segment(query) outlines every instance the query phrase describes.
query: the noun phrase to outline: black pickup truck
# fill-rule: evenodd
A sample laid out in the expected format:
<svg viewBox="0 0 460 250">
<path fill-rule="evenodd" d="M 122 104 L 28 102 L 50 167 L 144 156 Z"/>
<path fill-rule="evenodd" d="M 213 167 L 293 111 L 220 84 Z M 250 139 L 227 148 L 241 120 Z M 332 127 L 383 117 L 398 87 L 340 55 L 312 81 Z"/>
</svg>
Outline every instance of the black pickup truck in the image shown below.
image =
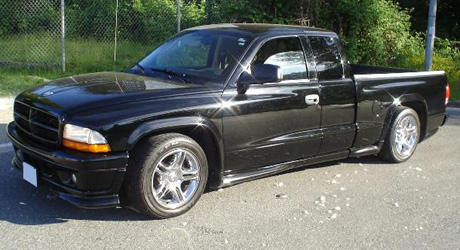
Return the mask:
<svg viewBox="0 0 460 250">
<path fill-rule="evenodd" d="M 445 105 L 449 96 L 445 72 L 415 72 L 389 68 L 348 64 L 337 35 L 329 31 L 308 27 L 259 24 L 221 24 L 197 27 L 182 31 L 149 54 L 132 68 L 122 72 L 106 72 L 81 75 L 55 80 L 24 92 L 14 100 L 14 121 L 8 125 L 7 131 L 15 149 L 14 166 L 23 171 L 24 179 L 36 186 L 44 184 L 51 187 L 59 197 L 78 206 L 88 208 L 125 206 L 158 218 L 165 218 L 183 214 L 196 204 L 206 187 L 214 189 L 270 175 L 294 168 L 327 161 L 377 154 L 384 160 L 395 162 L 405 161 L 412 155 L 418 143 L 435 133 L 445 121 Z"/>
</svg>

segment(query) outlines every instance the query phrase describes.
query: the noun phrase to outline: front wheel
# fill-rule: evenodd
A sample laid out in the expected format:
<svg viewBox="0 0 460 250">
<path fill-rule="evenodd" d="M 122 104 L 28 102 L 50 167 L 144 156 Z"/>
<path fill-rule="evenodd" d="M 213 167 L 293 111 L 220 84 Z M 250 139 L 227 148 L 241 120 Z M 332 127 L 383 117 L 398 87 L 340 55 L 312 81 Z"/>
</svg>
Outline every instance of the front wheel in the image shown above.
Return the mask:
<svg viewBox="0 0 460 250">
<path fill-rule="evenodd" d="M 410 158 L 415 150 L 420 138 L 420 121 L 417 113 L 411 108 L 401 106 L 397 108 L 397 110 L 394 115 L 382 149 L 379 155 L 379 157 L 390 162 L 394 162 L 396 163 L 405 161 Z"/>
<path fill-rule="evenodd" d="M 186 136 L 174 133 L 155 136 L 147 139 L 141 142 L 134 150 L 130 156 L 130 163 L 127 170 L 125 185 L 125 191 L 129 201 L 134 209 L 157 218 L 167 218 L 177 216 L 186 212 L 194 206 L 203 192 L 206 185 L 208 174 L 208 167 L 205 153 L 199 145 L 192 139 Z"/>
</svg>

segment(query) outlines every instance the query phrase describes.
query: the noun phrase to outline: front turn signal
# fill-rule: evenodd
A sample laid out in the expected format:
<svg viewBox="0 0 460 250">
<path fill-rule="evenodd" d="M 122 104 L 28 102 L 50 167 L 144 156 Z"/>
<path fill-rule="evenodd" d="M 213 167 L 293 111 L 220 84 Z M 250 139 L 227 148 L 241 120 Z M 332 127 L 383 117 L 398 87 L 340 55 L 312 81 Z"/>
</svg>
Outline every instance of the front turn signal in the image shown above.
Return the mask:
<svg viewBox="0 0 460 250">
<path fill-rule="evenodd" d="M 63 146 L 67 147 L 68 148 L 80 151 L 88 152 L 93 153 L 107 153 L 111 151 L 110 145 L 106 144 L 88 144 L 74 141 L 65 139 L 63 141 Z"/>
</svg>

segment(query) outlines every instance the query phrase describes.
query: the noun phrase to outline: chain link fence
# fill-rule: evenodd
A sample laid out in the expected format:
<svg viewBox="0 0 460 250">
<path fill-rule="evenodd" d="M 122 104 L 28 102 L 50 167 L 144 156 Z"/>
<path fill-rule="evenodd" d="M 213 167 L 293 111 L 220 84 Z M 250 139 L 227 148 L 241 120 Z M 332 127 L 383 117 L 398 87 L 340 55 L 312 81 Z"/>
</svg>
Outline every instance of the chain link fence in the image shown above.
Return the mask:
<svg viewBox="0 0 460 250">
<path fill-rule="evenodd" d="M 26 66 L 30 66 L 42 64 L 53 64 L 58 65 L 60 58 L 60 20 L 59 13 L 54 10 L 60 6 L 54 1 L 18 1 L 0 0 L 0 64 L 23 64 Z"/>
<path fill-rule="evenodd" d="M 177 33 L 179 29 L 184 29 L 198 25 L 224 22 L 225 21 L 217 7 L 216 0 L 79 0 L 0 0 L 0 66 L 37 67 L 60 68 L 75 72 L 80 72 L 123 69 L 133 64 L 158 45 Z"/>
</svg>

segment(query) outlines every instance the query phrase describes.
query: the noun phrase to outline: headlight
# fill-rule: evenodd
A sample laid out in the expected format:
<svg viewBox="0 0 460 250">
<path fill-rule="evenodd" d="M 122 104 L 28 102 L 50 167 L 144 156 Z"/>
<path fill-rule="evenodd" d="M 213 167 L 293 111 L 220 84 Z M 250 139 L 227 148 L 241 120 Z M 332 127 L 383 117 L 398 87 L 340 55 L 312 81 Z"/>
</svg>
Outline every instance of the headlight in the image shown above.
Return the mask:
<svg viewBox="0 0 460 250">
<path fill-rule="evenodd" d="M 64 127 L 63 138 L 63 144 L 65 147 L 81 151 L 96 153 L 103 153 L 111 151 L 110 147 L 107 142 L 107 141 L 99 132 L 86 128 L 70 124 L 66 124 Z"/>
</svg>

